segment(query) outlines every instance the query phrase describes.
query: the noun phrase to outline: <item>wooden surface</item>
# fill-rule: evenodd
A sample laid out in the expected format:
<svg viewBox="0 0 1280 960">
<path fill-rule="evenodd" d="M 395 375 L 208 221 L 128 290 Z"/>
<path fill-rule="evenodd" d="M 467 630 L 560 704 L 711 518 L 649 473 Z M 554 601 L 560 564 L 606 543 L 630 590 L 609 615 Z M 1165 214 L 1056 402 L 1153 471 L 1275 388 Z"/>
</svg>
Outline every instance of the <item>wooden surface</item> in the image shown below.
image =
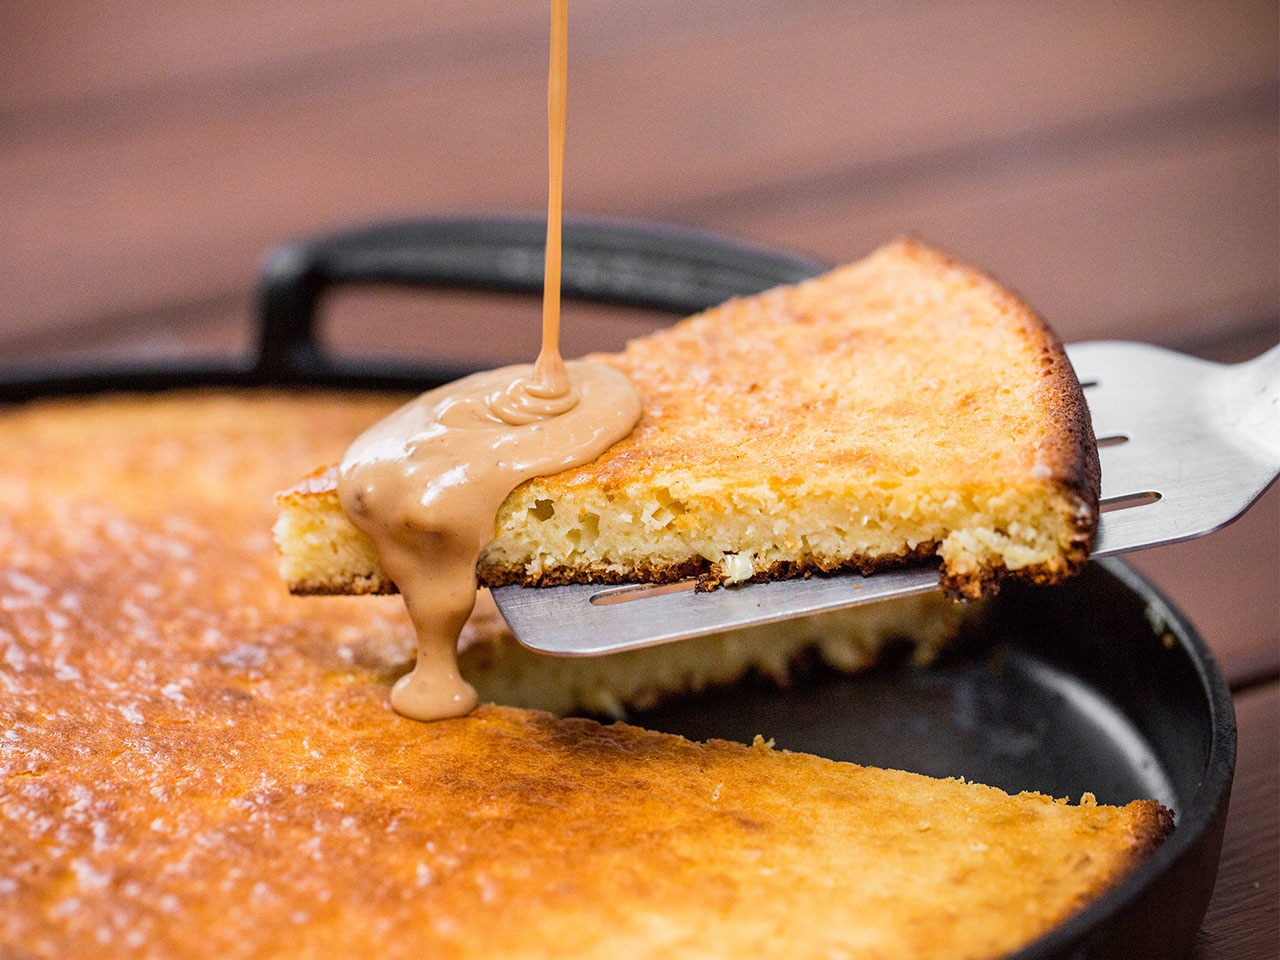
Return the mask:
<svg viewBox="0 0 1280 960">
<path fill-rule="evenodd" d="M 575 0 L 573 10 L 566 208 L 572 212 L 668 220 L 843 261 L 900 232 L 915 232 L 994 272 L 1026 295 L 1067 339 L 1144 338 L 1217 359 L 1240 359 L 1275 343 L 1280 312 L 1280 154 L 1276 3 L 1251 0 L 1113 0 L 949 2 Z M 221 0 L 51 0 L 0 6 L 0 224 L 0 362 L 183 357 L 248 349 L 254 272 L 265 250 L 298 236 L 381 218 L 464 210 L 535 209 L 544 202 L 546 4 L 540 0 Z M 1273 489 L 1243 521 L 1210 539 L 1149 552 L 1133 560 L 1198 622 L 1238 693 L 1242 750 L 1221 875 L 1196 958 L 1274 958 L 1277 946 L 1277 742 L 1280 694 L 1280 491 Z M 345 293 L 329 306 L 326 340 L 337 349 L 498 362 L 529 357 L 536 339 L 537 305 L 508 298 L 381 293 Z M 611 348 L 669 318 L 573 305 L 566 312 L 566 353 Z"/>
</svg>

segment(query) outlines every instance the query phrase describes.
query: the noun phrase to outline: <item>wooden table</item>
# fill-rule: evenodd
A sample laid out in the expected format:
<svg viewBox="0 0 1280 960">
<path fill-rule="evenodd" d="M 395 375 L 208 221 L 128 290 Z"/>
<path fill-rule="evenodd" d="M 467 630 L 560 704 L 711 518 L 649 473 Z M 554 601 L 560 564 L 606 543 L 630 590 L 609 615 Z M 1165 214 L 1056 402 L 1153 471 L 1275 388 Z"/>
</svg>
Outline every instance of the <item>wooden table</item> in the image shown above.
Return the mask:
<svg viewBox="0 0 1280 960">
<path fill-rule="evenodd" d="M 1274 0 L 862 3 L 827 0 L 575 0 L 573 11 L 566 207 L 573 212 L 666 220 L 845 261 L 906 230 L 991 269 L 1036 304 L 1066 339 L 1140 338 L 1222 360 L 1249 356 L 1277 340 L 1280 159 L 1277 129 L 1277 9 Z M 544 201 L 546 0 L 221 0 L 45 0 L 0 10 L 0 224 L 0 358 L 7 362 L 189 357 L 249 348 L 253 278 L 264 251 L 291 238 L 355 222 L 447 211 L 537 209 Z M 1237 694 L 1241 754 L 1219 881 L 1195 954 L 1198 958 L 1274 958 L 1277 947 L 1277 733 L 1280 723 L 1280 491 L 1272 490 L 1243 522 L 1204 541 L 1149 552 L 1133 560 L 1190 613 L 1214 648 Z M 536 305 L 499 298 L 344 294 L 328 307 L 328 341 L 340 349 L 400 350 L 490 363 L 530 357 L 536 337 Z M 666 318 L 578 306 L 567 311 L 566 352 L 615 347 Z"/>
</svg>

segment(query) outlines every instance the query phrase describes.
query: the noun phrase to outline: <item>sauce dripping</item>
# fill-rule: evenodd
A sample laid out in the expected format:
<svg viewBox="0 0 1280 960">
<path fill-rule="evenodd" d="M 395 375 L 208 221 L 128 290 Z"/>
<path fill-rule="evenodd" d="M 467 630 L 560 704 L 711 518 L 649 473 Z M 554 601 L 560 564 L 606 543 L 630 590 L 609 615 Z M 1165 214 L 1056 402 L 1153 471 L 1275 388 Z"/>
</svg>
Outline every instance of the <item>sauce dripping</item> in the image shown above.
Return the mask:
<svg viewBox="0 0 1280 960">
<path fill-rule="evenodd" d="M 385 570 L 401 591 L 417 633 L 418 651 L 414 670 L 395 684 L 390 700 L 397 712 L 414 719 L 429 720 L 466 714 L 477 705 L 477 693 L 457 672 L 457 639 L 476 602 L 476 558 L 494 533 L 495 514 L 506 496 L 523 481 L 588 463 L 630 432 L 640 414 L 640 402 L 626 376 L 608 366 L 588 361 L 563 362 L 559 352 L 561 223 L 566 101 L 568 0 L 553 0 L 548 102 L 549 188 L 541 350 L 535 362 L 478 373 L 421 395 L 363 433 L 345 453 L 339 469 L 338 492 L 345 514 L 374 540 Z"/>
</svg>

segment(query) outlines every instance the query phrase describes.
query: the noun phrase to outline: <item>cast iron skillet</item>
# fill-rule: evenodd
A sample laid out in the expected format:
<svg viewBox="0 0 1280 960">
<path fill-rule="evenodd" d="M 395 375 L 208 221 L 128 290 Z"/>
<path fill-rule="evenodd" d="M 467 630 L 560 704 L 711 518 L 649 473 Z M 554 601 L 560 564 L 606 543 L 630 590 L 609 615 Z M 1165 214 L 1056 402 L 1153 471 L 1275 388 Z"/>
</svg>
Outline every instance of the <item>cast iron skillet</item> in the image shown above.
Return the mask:
<svg viewBox="0 0 1280 960">
<path fill-rule="evenodd" d="M 1229 691 L 1211 654 L 1191 624 L 1149 583 L 1118 561 L 1101 561 L 1067 584 L 1056 588 L 1008 588 L 993 605 L 979 635 L 930 668 L 914 667 L 903 658 L 853 678 L 818 669 L 787 690 L 749 679 L 731 689 L 678 698 L 632 718 L 645 726 L 698 738 L 772 736 L 783 747 L 938 776 L 961 776 L 1014 791 L 1028 789 L 1076 799 L 1087 790 L 1107 804 L 1154 797 L 1176 812 L 1177 826 L 1169 840 L 1137 871 L 1082 913 L 1015 955 L 1017 960 L 1162 959 L 1185 955 L 1203 916 L 1216 874 L 1235 758 L 1235 722 Z M 389 284 L 533 293 L 541 289 L 544 222 L 533 218 L 484 218 L 407 222 L 347 232 L 283 249 L 270 258 L 262 277 L 260 341 L 252 361 L 187 368 L 0 370 L 0 402 L 90 392 L 214 385 L 424 389 L 470 371 L 340 360 L 323 352 L 314 333 L 323 295 L 339 285 Z M 566 296 L 689 314 L 727 298 L 810 277 L 824 269 L 818 262 L 663 226 L 573 220 L 564 230 L 563 283 Z"/>
</svg>

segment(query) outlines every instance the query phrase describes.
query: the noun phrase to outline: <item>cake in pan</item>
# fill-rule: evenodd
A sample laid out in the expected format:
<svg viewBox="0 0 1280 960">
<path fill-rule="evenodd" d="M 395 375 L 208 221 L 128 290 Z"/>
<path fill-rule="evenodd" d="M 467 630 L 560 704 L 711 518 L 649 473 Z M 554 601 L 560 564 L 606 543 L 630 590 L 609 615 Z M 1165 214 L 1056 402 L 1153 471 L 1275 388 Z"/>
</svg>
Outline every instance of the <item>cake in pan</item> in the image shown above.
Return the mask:
<svg viewBox="0 0 1280 960">
<path fill-rule="evenodd" d="M 394 715 L 386 688 L 411 657 L 413 635 L 397 598 L 291 598 L 278 582 L 269 534 L 273 490 L 307 464 L 336 457 L 349 436 L 395 401 L 351 394 L 204 393 L 44 402 L 0 411 L 0 754 L 0 943 L 17 956 L 432 957 L 804 956 L 969 958 L 1001 956 L 1061 922 L 1122 879 L 1170 830 L 1169 814 L 1151 801 L 1112 808 L 874 769 L 754 745 L 696 744 L 673 736 L 508 707 L 483 706 L 470 716 L 423 725 Z M 476 619 L 473 642 L 499 649 L 500 633 Z"/>
<path fill-rule="evenodd" d="M 900 239 L 856 263 L 810 281 L 727 303 L 630 343 L 622 353 L 597 357 L 629 375 L 644 407 L 638 426 L 591 464 L 521 484 L 503 503 L 477 572 L 485 585 L 672 580 L 696 575 L 704 586 L 855 568 L 867 572 L 925 557 L 939 558 L 944 588 L 955 597 L 979 598 L 1010 576 L 1039 583 L 1057 582 L 1080 568 L 1089 555 L 1098 515 L 1099 467 L 1083 396 L 1059 340 L 1025 304 L 988 277 L 915 241 Z M 394 592 L 369 539 L 344 517 L 336 493 L 336 470 L 322 470 L 281 495 L 277 535 L 286 583 L 299 594 Z"/>
</svg>

